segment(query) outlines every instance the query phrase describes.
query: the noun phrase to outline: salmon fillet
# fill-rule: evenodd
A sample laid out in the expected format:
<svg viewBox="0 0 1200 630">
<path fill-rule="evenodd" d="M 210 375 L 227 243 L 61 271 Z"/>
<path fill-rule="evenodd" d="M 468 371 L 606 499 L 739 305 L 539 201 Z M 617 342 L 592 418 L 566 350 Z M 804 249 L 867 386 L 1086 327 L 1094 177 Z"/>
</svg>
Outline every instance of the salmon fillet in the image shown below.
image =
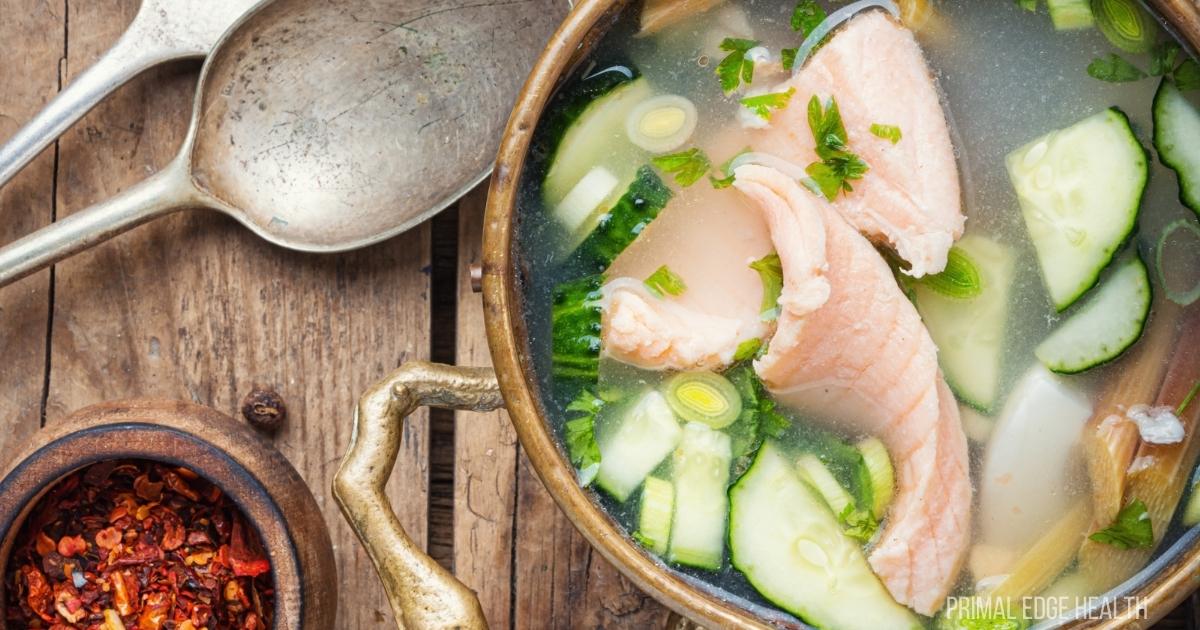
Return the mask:
<svg viewBox="0 0 1200 630">
<path fill-rule="evenodd" d="M 871 239 L 888 245 L 911 266 L 907 272 L 915 277 L 943 271 L 951 244 L 962 235 L 965 221 L 961 206 L 959 175 L 947 123 L 930 70 L 912 33 L 882 11 L 866 11 L 849 20 L 794 76 L 771 91 L 796 90 L 790 105 L 774 114 L 768 128 L 752 133 L 748 143 L 757 152 L 774 154 L 803 167 L 817 160 L 815 143 L 807 117 L 807 103 L 814 94 L 823 102 L 834 96 L 846 127 L 849 149 L 860 156 L 871 168 L 862 179 L 853 181 L 854 192 L 839 195 L 833 204 L 843 217 Z M 903 138 L 896 144 L 870 133 L 871 124 L 899 126 Z"/>
<path fill-rule="evenodd" d="M 734 187 L 756 202 L 763 213 L 782 261 L 785 280 L 777 329 L 767 352 L 754 366 L 770 392 L 782 404 L 856 432 L 877 436 L 886 444 L 896 469 L 897 491 L 880 538 L 869 554 L 869 563 L 896 600 L 927 616 L 938 611 L 957 579 L 969 545 L 971 493 L 966 438 L 961 428 L 957 405 L 938 368 L 936 348 L 913 305 L 902 294 L 885 262 L 875 249 L 828 204 L 773 168 L 750 165 L 737 168 Z M 806 232 L 823 231 L 824 243 Z"/>
<path fill-rule="evenodd" d="M 640 280 L 623 277 L 608 282 L 602 289 L 602 333 L 604 353 L 622 362 L 650 370 L 719 370 L 731 363 L 741 341 L 758 336 L 763 331 L 761 326 L 687 307 L 666 296 L 660 297 L 651 294 Z"/>
<path fill-rule="evenodd" d="M 767 335 L 769 325 L 761 319 L 762 283 L 749 264 L 772 251 L 771 239 L 757 209 L 740 195 L 730 189 L 716 190 L 705 183 L 681 189 L 671 203 L 611 265 L 601 307 L 605 355 L 646 369 L 661 370 L 719 369 L 730 363 L 739 343 Z M 655 297 L 645 290 L 642 281 L 664 264 L 688 286 L 680 296 Z"/>
</svg>

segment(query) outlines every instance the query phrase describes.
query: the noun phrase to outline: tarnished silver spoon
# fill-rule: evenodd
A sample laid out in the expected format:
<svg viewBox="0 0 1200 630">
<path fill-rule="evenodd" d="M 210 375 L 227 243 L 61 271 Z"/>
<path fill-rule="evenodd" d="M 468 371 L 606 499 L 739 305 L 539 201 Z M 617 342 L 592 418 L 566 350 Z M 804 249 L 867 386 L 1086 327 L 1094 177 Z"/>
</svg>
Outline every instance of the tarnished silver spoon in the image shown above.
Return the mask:
<svg viewBox="0 0 1200 630">
<path fill-rule="evenodd" d="M 273 0 L 250 13 L 218 42 L 202 70 L 191 127 L 179 155 L 159 173 L 111 199 L 78 212 L 0 249 L 0 286 L 147 221 L 186 208 L 209 208 L 232 216 L 266 240 L 297 251 L 330 252 L 359 248 L 402 232 L 447 206 L 489 174 L 508 112 L 533 61 L 569 8 L 560 0 L 522 0 L 488 3 L 471 0 Z"/>
<path fill-rule="evenodd" d="M 136 16 L 120 39 L 94 64 L 80 74 L 60 92 L 31 120 L 0 147 L 0 188 L 44 149 L 113 91 L 147 69 L 172 60 L 203 57 L 208 54 L 223 32 L 254 6 L 260 0 L 143 0 Z"/>
</svg>

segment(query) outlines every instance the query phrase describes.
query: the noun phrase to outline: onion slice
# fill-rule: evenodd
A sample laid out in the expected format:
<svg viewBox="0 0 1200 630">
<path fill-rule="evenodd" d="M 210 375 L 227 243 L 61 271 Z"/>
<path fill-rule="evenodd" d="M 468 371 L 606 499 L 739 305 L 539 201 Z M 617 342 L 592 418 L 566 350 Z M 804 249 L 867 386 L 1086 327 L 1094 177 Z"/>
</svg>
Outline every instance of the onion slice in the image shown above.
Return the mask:
<svg viewBox="0 0 1200 630">
<path fill-rule="evenodd" d="M 1187 306 L 1200 299 L 1200 278 L 1196 278 L 1195 283 L 1190 289 L 1182 292 L 1175 291 L 1168 282 L 1163 253 L 1166 248 L 1168 239 L 1177 231 L 1182 229 L 1190 231 L 1194 240 L 1200 241 L 1200 229 L 1190 219 L 1180 219 L 1169 224 L 1164 230 L 1156 246 L 1155 259 L 1155 264 L 1159 280 L 1168 298 L 1173 302 L 1181 306 Z"/>
<path fill-rule="evenodd" d="M 805 39 L 799 47 L 793 64 L 794 72 L 798 72 L 803 66 L 808 57 L 821 41 L 832 31 L 843 23 L 849 20 L 861 11 L 872 8 L 880 8 L 886 10 L 896 18 L 900 18 L 900 11 L 896 4 L 890 0 L 859 0 L 836 10 L 827 16 Z"/>
<path fill-rule="evenodd" d="M 749 164 L 771 167 L 789 177 L 796 180 L 808 179 L 808 175 L 804 168 L 782 158 L 769 153 L 755 152 L 744 152 L 733 159 L 728 169 L 731 173 L 741 166 Z"/>
</svg>

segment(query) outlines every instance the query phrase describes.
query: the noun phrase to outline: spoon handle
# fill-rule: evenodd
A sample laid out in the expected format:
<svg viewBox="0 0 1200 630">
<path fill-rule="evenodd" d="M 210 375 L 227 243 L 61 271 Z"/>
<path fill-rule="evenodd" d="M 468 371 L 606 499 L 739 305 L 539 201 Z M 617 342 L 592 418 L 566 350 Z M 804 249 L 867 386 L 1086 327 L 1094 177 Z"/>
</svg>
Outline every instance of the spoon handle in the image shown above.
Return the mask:
<svg viewBox="0 0 1200 630">
<path fill-rule="evenodd" d="M 107 200 L 77 212 L 48 226 L 42 228 L 0 249 L 0 287 L 5 286 L 23 277 L 153 219 L 192 205 L 204 205 L 199 194 L 191 183 L 184 164 L 177 160 L 152 177 Z"/>
<path fill-rule="evenodd" d="M 170 48 L 161 44 L 140 14 L 116 43 L 95 63 L 84 71 L 62 90 L 31 120 L 14 134 L 0 149 L 0 187 L 2 187 L 39 154 L 108 95 L 137 75 L 149 68 L 169 60 L 202 54 L 197 51 Z"/>
</svg>

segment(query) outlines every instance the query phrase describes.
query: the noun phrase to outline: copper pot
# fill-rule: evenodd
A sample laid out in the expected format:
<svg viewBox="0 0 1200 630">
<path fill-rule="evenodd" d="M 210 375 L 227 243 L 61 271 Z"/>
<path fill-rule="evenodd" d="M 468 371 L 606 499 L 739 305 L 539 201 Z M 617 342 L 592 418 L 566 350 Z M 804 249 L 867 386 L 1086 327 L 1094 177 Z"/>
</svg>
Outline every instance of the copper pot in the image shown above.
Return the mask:
<svg viewBox="0 0 1200 630">
<path fill-rule="evenodd" d="M 421 405 L 484 411 L 506 406 L 522 445 L 539 476 L 560 507 L 590 543 L 638 587 L 683 616 L 710 628 L 762 628 L 797 625 L 793 617 L 754 605 L 741 605 L 717 596 L 716 590 L 673 572 L 622 533 L 620 527 L 577 482 L 575 470 L 565 456 L 544 413 L 529 350 L 514 238 L 520 178 L 538 121 L 555 90 L 631 0 L 581 0 L 554 35 L 529 76 L 508 123 L 491 182 L 485 220 L 482 285 L 487 333 L 495 371 L 415 362 L 406 364 L 363 396 L 356 410 L 355 435 L 334 482 L 334 496 L 371 555 L 383 580 L 399 625 L 404 628 L 487 627 L 475 594 L 419 550 L 403 532 L 382 491 L 397 454 L 404 417 Z M 1181 554 L 1169 553 L 1133 580 L 1126 599 L 1116 602 L 1104 619 L 1086 619 L 1068 622 L 1068 627 L 1145 628 L 1166 614 L 1191 592 L 1200 573 L 1200 537 L 1191 532 L 1175 544 L 1187 547 Z M 1193 0 L 1146 0 L 1163 24 L 1195 54 L 1200 48 L 1200 4 Z"/>
</svg>

